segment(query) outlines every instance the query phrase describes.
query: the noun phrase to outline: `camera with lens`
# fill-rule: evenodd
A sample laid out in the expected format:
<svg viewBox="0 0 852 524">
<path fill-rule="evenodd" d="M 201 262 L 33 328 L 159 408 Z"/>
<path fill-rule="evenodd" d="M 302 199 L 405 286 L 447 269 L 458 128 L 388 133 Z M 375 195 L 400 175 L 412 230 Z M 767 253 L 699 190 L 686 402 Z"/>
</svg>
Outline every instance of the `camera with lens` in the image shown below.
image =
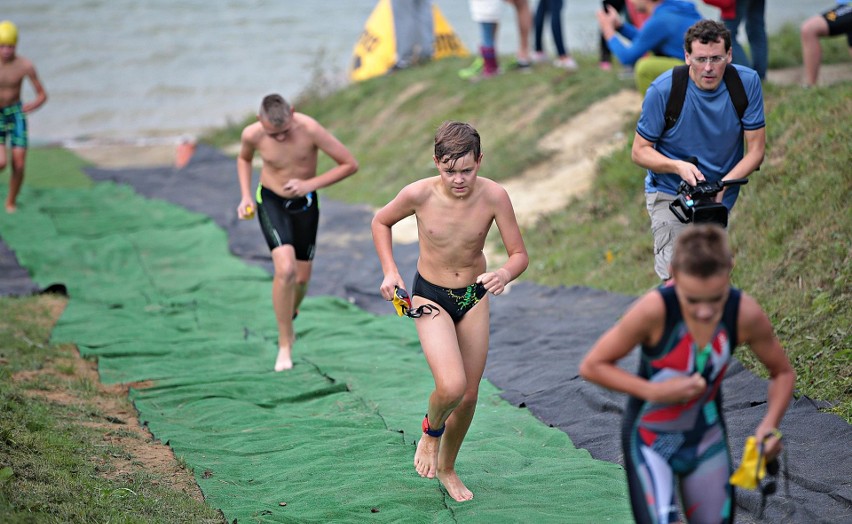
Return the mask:
<svg viewBox="0 0 852 524">
<path fill-rule="evenodd" d="M 679 221 L 685 224 L 692 223 L 714 223 L 726 228 L 728 221 L 728 210 L 723 204 L 715 201 L 716 195 L 729 185 L 740 185 L 748 183 L 748 179 L 740 179 L 736 180 L 722 180 L 714 182 L 699 182 L 693 187 L 685 181 L 681 181 L 676 199 L 670 203 L 669 208 Z"/>
</svg>

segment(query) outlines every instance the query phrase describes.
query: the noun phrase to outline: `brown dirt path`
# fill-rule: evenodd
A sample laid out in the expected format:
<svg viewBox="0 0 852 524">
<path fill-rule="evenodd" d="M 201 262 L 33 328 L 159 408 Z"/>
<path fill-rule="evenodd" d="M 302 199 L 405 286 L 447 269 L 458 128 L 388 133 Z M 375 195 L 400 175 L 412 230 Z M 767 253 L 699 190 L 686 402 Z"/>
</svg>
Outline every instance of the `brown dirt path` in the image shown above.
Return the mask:
<svg viewBox="0 0 852 524">
<path fill-rule="evenodd" d="M 189 495 L 201 503 L 204 499 L 191 471 L 181 465 L 170 447 L 154 439 L 146 427 L 141 426 L 137 417 L 137 411 L 128 398 L 128 387 L 145 388 L 145 383 L 105 385 L 100 382 L 96 362 L 82 358 L 76 348 L 71 345 L 60 346 L 62 356 L 47 361 L 37 370 L 18 372 L 11 379 L 20 384 L 35 383 L 40 387 L 24 388 L 28 394 L 50 403 L 65 406 L 87 406 L 87 410 L 74 410 L 75 423 L 94 429 L 102 434 L 104 443 L 120 448 L 124 453 L 110 455 L 109 464 L 103 464 L 100 469 L 105 478 L 116 481 L 131 483 L 138 472 L 152 474 L 153 482 Z M 50 313 L 50 324 L 55 324 L 67 305 L 67 298 L 46 294 L 40 296 L 39 300 Z M 74 387 L 71 382 L 88 384 L 86 388 Z M 55 380 L 42 380 L 49 376 Z"/>
</svg>

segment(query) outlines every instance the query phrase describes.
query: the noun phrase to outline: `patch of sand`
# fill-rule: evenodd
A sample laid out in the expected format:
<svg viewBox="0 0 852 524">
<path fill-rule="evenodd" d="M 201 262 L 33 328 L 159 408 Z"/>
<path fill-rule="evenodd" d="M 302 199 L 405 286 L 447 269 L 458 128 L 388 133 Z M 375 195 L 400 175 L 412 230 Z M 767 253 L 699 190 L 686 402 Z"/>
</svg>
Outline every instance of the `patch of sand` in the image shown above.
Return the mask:
<svg viewBox="0 0 852 524">
<path fill-rule="evenodd" d="M 152 483 L 164 485 L 176 491 L 184 492 L 201 503 L 204 499 L 191 471 L 182 465 L 168 445 L 154 439 L 147 427 L 140 424 L 136 411 L 128 397 L 128 387 L 143 388 L 149 383 L 137 383 L 105 385 L 100 382 L 96 362 L 82 358 L 76 348 L 70 345 L 62 345 L 62 357 L 48 360 L 43 367 L 36 370 L 15 372 L 11 379 L 17 383 L 39 383 L 39 387 L 26 388 L 27 394 L 55 404 L 70 406 L 87 406 L 87 410 L 75 410 L 68 415 L 76 422 L 99 431 L 105 444 L 121 449 L 124 453 L 111 453 L 108 459 L 93 457 L 99 464 L 101 473 L 105 478 L 131 483 L 138 472 L 144 471 L 156 475 Z M 39 299 L 51 315 L 43 320 L 53 325 L 62 313 L 67 303 L 67 298 L 50 295 L 41 295 Z M 73 387 L 76 382 L 91 384 L 92 389 Z M 56 380 L 42 380 L 46 376 L 51 376 Z"/>
<path fill-rule="evenodd" d="M 187 143 L 192 143 L 194 138 L 183 136 L 165 136 L 126 140 L 112 139 L 97 139 L 68 141 L 62 145 L 90 163 L 102 168 L 110 169 L 136 167 L 159 167 L 171 165 L 175 165 L 181 152 L 181 146 Z"/>
</svg>

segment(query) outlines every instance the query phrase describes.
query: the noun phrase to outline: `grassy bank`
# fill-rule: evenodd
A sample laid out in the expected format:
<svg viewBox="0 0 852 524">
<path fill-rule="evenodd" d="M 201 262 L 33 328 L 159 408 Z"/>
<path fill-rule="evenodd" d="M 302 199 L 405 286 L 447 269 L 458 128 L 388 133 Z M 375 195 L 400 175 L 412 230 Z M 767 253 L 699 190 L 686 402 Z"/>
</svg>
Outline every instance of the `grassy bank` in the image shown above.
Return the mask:
<svg viewBox="0 0 852 524">
<path fill-rule="evenodd" d="M 847 82 L 827 88 L 807 89 L 767 85 L 765 92 L 767 124 L 767 157 L 763 167 L 741 191 L 741 198 L 732 217 L 731 237 L 737 256 L 735 283 L 750 292 L 765 306 L 798 372 L 799 393 L 834 403 L 836 412 L 852 421 L 852 320 L 850 283 L 852 218 L 847 200 L 852 184 L 848 163 L 852 153 L 848 138 L 848 115 L 852 114 L 852 84 Z M 434 130 L 446 118 L 471 121 L 483 136 L 485 176 L 498 180 L 513 178 L 545 156 L 537 147 L 538 140 L 594 102 L 631 85 L 631 81 L 598 70 L 593 57 L 581 57 L 581 71 L 570 75 L 545 66 L 528 75 L 510 72 L 488 81 L 472 83 L 459 79 L 456 73 L 468 61 L 447 60 L 355 85 L 326 97 L 303 96 L 295 105 L 328 126 L 352 149 L 362 165 L 361 173 L 324 192 L 335 199 L 378 206 L 387 202 L 404 184 L 434 173 L 430 155 Z M 594 186 L 588 194 L 523 232 L 531 255 L 531 265 L 522 278 L 548 285 L 581 285 L 638 295 L 657 283 L 642 186 L 643 171 L 631 162 L 628 145 L 600 162 Z M 771 68 L 801 64 L 797 32 L 790 26 L 770 40 Z M 824 43 L 826 62 L 849 60 L 841 38 Z M 228 144 L 238 140 L 240 125 L 208 138 L 216 144 Z M 632 137 L 636 119 L 625 124 L 625 135 Z M 755 364 L 743 353 L 747 366 Z"/>
<path fill-rule="evenodd" d="M 106 389 L 99 385 L 93 368 L 83 369 L 73 347 L 48 344 L 50 332 L 65 303 L 65 298 L 44 295 L 18 299 L 0 298 L 0 421 L 0 518 L 4 523 L 67 522 L 225 522 L 220 514 L 205 504 L 190 472 L 172 458 L 157 465 L 150 460 L 149 449 L 159 447 L 158 454 L 167 452 L 165 445 L 152 443 L 148 434 L 130 425 L 135 411 L 128 401 L 126 388 Z"/>
<path fill-rule="evenodd" d="M 852 154 L 846 121 L 852 112 L 852 84 L 823 89 L 769 86 L 766 90 L 768 144 L 766 164 L 745 188 L 732 221 L 732 236 L 737 255 L 736 284 L 748 290 L 766 307 L 799 374 L 799 392 L 832 403 L 834 411 L 852 422 L 852 339 L 850 335 L 852 217 L 847 201 L 852 185 L 848 164 Z M 124 401 L 120 409 L 133 413 L 123 390 L 104 390 L 93 377 L 80 372 L 73 347 L 49 345 L 49 333 L 64 304 L 64 299 L 44 296 L 20 299 L 0 298 L 0 514 L 4 522 L 222 522 L 221 516 L 198 500 L 178 457 L 176 471 L 157 471 L 141 456 L 146 437 L 123 424 L 104 406 Z M 631 86 L 631 82 L 597 70 L 594 57 L 581 57 L 582 71 L 571 76 L 546 67 L 527 75 L 512 73 L 476 85 L 459 80 L 455 72 L 469 62 L 452 59 L 364 83 L 325 97 L 302 96 L 297 106 L 330 127 L 354 151 L 362 166 L 361 173 L 326 192 L 329 197 L 355 203 L 383 204 L 406 183 L 433 173 L 430 155 L 433 130 L 445 119 L 462 119 L 474 122 L 483 134 L 489 178 L 509 180 L 546 156 L 535 147 L 539 138 L 597 100 Z M 642 190 L 642 173 L 629 159 L 629 145 L 600 162 L 594 187 L 582 198 L 523 232 L 533 261 L 523 278 L 548 285 L 582 285 L 635 295 L 656 284 Z M 89 184 L 66 154 L 42 150 L 29 159 L 27 184 L 34 187 Z M 773 67 L 795 65 L 798 49 L 796 39 L 784 34 L 771 40 Z M 215 144 L 229 145 L 238 140 L 240 125 L 207 138 Z M 827 60 L 848 59 L 839 38 L 827 46 Z M 624 130 L 632 136 L 633 121 Z"/>
</svg>

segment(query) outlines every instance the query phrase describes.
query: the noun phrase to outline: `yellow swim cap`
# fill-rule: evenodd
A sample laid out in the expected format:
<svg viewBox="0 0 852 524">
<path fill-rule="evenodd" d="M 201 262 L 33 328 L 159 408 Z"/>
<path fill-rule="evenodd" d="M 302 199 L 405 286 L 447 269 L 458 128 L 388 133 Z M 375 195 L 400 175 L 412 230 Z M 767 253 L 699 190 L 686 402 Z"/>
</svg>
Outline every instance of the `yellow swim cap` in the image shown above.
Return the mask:
<svg viewBox="0 0 852 524">
<path fill-rule="evenodd" d="M 5 20 L 0 23 L 0 45 L 9 45 L 13 46 L 17 44 L 18 34 L 17 27 L 11 21 Z"/>
</svg>

